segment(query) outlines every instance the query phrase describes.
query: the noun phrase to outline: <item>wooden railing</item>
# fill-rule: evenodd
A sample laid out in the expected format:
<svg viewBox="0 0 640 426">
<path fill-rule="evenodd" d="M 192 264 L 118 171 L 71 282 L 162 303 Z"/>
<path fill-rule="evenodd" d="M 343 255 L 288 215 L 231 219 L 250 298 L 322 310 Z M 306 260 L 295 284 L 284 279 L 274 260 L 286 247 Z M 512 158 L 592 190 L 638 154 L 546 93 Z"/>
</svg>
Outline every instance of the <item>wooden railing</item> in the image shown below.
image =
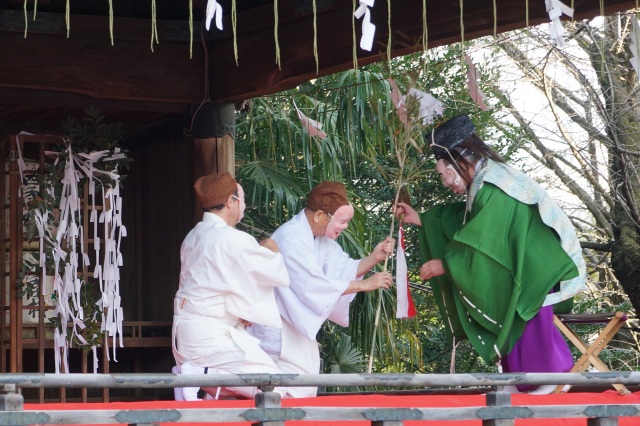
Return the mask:
<svg viewBox="0 0 640 426">
<path fill-rule="evenodd" d="M 53 356 L 52 351 L 54 347 L 53 337 L 54 325 L 48 322 L 41 324 L 37 322 L 32 324 L 22 323 L 21 328 L 22 332 L 20 364 L 24 371 L 36 372 L 45 370 L 46 359 Z M 123 321 L 122 327 L 123 345 L 126 349 L 137 348 L 167 348 L 170 355 L 172 321 Z M 92 370 L 92 353 L 75 347 L 72 351 L 79 350 L 79 355 L 75 359 L 77 363 L 71 366 L 71 370 L 86 373 Z M 98 351 L 101 371 L 107 374 L 110 373 L 110 364 L 106 346 L 100 345 Z M 67 402 L 69 398 L 61 387 L 55 394 L 55 399 L 61 402 Z M 32 391 L 30 398 L 39 402 L 45 402 L 45 394 L 41 387 L 36 397 Z M 101 402 L 109 402 L 110 397 L 108 388 L 101 388 Z M 87 389 L 83 388 L 79 392 L 81 401 L 86 403 L 90 400 Z M 6 349 L 10 346 L 7 330 L 1 346 Z M 25 352 L 33 350 L 37 351 L 35 359 L 26 357 Z M 134 360 L 138 365 L 144 363 L 143 354 L 136 354 L 139 358 Z M 22 362 L 23 358 L 33 360 L 30 362 Z M 107 342 L 112 345 L 111 341 Z"/>
<path fill-rule="evenodd" d="M 0 374 L 0 411 L 0 424 L 9 425 L 54 424 L 142 424 L 199 422 L 214 424 L 220 422 L 251 422 L 261 425 L 282 426 L 286 420 L 347 422 L 354 421 L 370 421 L 372 426 L 400 426 L 407 420 L 439 421 L 446 420 L 482 420 L 483 426 L 500 426 L 513 425 L 515 419 L 585 418 L 588 426 L 616 426 L 620 417 L 640 417 L 640 404 L 600 404 L 511 406 L 511 395 L 501 390 L 504 385 L 522 385 L 565 384 L 585 386 L 600 386 L 619 383 L 629 386 L 640 385 L 640 372 L 612 372 L 608 373 L 450 374 L 352 374 L 284 375 L 256 374 L 240 375 L 104 374 Z M 169 388 L 186 386 L 257 386 L 263 390 L 255 397 L 255 408 L 196 408 L 113 410 L 24 410 L 20 394 L 16 392 L 18 388 L 62 387 L 137 388 Z M 439 388 L 481 387 L 492 386 L 496 389 L 486 394 L 486 406 L 438 408 L 428 407 L 308 407 L 282 408 L 279 394 L 272 391 L 275 386 L 331 386 Z"/>
<path fill-rule="evenodd" d="M 123 321 L 122 328 L 123 342 L 123 346 L 127 348 L 136 347 L 171 347 L 171 333 L 172 321 Z M 43 328 L 38 323 L 28 324 L 22 324 L 22 345 L 24 349 L 37 349 L 40 335 L 44 336 L 41 345 L 43 348 L 50 349 L 54 347 L 53 338 L 54 325 L 47 322 Z"/>
</svg>

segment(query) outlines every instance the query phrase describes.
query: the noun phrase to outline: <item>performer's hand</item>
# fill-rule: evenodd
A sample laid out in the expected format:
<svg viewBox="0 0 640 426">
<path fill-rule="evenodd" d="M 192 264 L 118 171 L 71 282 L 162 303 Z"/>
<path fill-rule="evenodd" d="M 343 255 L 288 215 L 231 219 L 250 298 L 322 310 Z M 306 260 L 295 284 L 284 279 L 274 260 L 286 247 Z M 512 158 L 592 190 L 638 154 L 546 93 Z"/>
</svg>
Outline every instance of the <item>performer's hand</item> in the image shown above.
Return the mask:
<svg viewBox="0 0 640 426">
<path fill-rule="evenodd" d="M 444 274 L 445 272 L 442 261 L 441 259 L 434 259 L 423 264 L 420 269 L 420 278 L 423 280 L 429 280 L 430 278 L 439 276 Z"/>
<path fill-rule="evenodd" d="M 394 238 L 388 237 L 384 240 L 377 244 L 372 253 L 375 257 L 378 262 L 385 260 L 386 257 L 393 254 L 394 249 L 396 241 Z"/>
<path fill-rule="evenodd" d="M 404 223 L 413 224 L 413 225 L 422 226 L 420 217 L 416 210 L 411 207 L 411 206 L 407 204 L 402 202 L 398 202 L 395 206 L 394 212 L 397 218 L 402 218 Z"/>
<path fill-rule="evenodd" d="M 262 246 L 271 250 L 274 252 L 279 252 L 279 248 L 276 242 L 271 238 L 268 237 L 264 239 L 258 243 Z"/>
<path fill-rule="evenodd" d="M 383 288 L 388 289 L 392 286 L 393 282 L 393 276 L 388 272 L 379 272 L 366 279 L 362 280 L 362 283 L 365 288 L 363 291 L 370 291 L 375 290 L 379 288 Z"/>
<path fill-rule="evenodd" d="M 355 280 L 350 282 L 349 285 L 342 295 L 345 295 L 360 292 L 366 292 L 375 290 L 379 288 L 383 288 L 388 289 L 392 286 L 393 282 L 393 276 L 388 272 L 380 272 L 373 275 L 366 279 L 360 280 Z"/>
</svg>

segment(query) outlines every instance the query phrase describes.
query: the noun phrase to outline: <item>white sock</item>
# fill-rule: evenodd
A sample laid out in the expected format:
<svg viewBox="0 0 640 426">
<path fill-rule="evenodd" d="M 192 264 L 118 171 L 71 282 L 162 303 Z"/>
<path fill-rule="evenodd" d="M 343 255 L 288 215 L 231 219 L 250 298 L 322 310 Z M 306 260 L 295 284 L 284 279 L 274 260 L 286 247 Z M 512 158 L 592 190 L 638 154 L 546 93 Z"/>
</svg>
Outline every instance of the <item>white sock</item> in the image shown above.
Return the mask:
<svg viewBox="0 0 640 426">
<path fill-rule="evenodd" d="M 198 395 L 197 396 L 199 389 L 198 387 L 183 387 L 182 390 L 183 397 L 185 401 L 194 401 L 199 400 Z"/>
<path fill-rule="evenodd" d="M 183 388 L 179 387 L 174 387 L 174 399 L 177 401 L 184 401 L 185 399 L 184 400 Z M 181 373 L 180 372 L 180 368 L 176 365 L 177 366 L 173 366 L 171 372 L 176 375 Z"/>
<path fill-rule="evenodd" d="M 180 374 L 204 374 L 206 368 L 198 367 L 188 363 L 183 363 L 180 368 Z M 199 400 L 197 395 L 200 388 L 198 387 L 182 387 L 182 392 L 184 400 L 189 401 Z"/>
</svg>

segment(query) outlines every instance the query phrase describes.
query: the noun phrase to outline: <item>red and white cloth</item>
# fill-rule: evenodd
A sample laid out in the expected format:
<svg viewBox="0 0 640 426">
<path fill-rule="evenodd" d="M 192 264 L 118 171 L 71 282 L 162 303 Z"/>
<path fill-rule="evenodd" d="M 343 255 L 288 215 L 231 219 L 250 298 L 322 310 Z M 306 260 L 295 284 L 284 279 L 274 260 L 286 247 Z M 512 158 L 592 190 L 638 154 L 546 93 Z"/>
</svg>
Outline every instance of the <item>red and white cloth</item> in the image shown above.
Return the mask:
<svg viewBox="0 0 640 426">
<path fill-rule="evenodd" d="M 396 318 L 411 318 L 416 316 L 416 311 L 409 287 L 408 271 L 405 254 L 404 232 L 402 222 L 399 223 L 399 229 L 396 267 L 396 277 L 397 301 Z"/>
</svg>

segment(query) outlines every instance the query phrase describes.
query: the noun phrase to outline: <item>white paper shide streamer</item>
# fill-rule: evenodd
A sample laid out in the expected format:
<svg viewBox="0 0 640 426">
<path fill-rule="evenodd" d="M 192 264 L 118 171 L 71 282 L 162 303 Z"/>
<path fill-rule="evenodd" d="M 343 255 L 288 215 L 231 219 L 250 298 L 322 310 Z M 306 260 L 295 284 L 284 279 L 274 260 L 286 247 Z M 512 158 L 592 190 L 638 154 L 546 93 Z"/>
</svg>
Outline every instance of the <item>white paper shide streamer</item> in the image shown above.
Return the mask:
<svg viewBox="0 0 640 426">
<path fill-rule="evenodd" d="M 316 136 L 321 139 L 325 139 L 327 135 L 322 129 L 323 125 L 321 122 L 314 120 L 308 117 L 303 113 L 299 109 L 297 106 L 295 106 L 298 117 L 300 119 L 302 128 L 306 130 L 310 136 Z"/>
<path fill-rule="evenodd" d="M 211 21 L 216 17 L 216 26 L 219 30 L 223 29 L 222 21 L 223 13 L 222 6 L 215 0 L 208 0 L 207 4 L 206 13 L 206 28 L 208 32 L 210 29 Z"/>
<path fill-rule="evenodd" d="M 403 105 L 407 105 L 410 97 L 414 97 L 419 104 L 418 119 L 422 119 L 422 124 L 426 126 L 432 124 L 435 118 L 443 113 L 445 108 L 444 104 L 428 93 L 419 90 L 415 88 L 410 88 L 405 96 L 403 96 L 401 102 Z"/>
<path fill-rule="evenodd" d="M 467 64 L 468 68 L 467 75 L 467 83 L 469 92 L 471 97 L 476 104 L 484 111 L 488 110 L 487 106 L 484 102 L 486 98 L 485 94 L 482 91 L 479 86 L 478 77 L 478 73 L 472 60 L 469 55 L 465 54 L 465 60 Z"/>
<path fill-rule="evenodd" d="M 108 336 L 113 338 L 113 355 L 115 360 L 116 336 L 119 336 L 118 346 L 122 347 L 122 310 L 119 291 L 119 268 L 123 265 L 120 250 L 121 238 L 126 236 L 126 229 L 122 223 L 122 200 L 119 193 L 119 176 L 116 172 L 97 169 L 93 165 L 98 161 L 111 161 L 125 158 L 126 154 L 118 148 L 96 152 L 75 154 L 69 143 L 64 154 L 59 152 L 46 152 L 48 156 L 53 157 L 55 162 L 65 161 L 59 210 L 60 216 L 58 228 L 47 227 L 47 218 L 55 216 L 49 211 L 35 211 L 41 247 L 40 265 L 44 270 L 46 253 L 43 249 L 45 243 L 51 247 L 54 267 L 53 288 L 55 303 L 55 315 L 60 319 L 61 327 L 54 330 L 55 373 L 69 372 L 68 351 L 72 340 L 84 345 L 90 344 L 82 334 L 87 320 L 101 319 L 101 330 L 104 334 L 104 345 L 108 343 Z M 97 302 L 94 318 L 87 318 L 88 313 L 84 312 L 81 296 L 87 278 L 82 275 L 84 269 L 95 272 L 93 279 L 99 286 L 101 297 Z M 89 212 L 92 232 L 84 228 L 81 186 L 88 181 L 88 205 L 85 210 Z M 98 363 L 96 348 L 92 347 L 94 373 L 97 373 Z M 84 240 L 85 235 L 92 235 L 94 241 L 91 247 L 85 247 Z M 101 203 L 96 204 L 96 188 L 100 188 Z M 98 185 L 104 178 L 108 178 L 111 186 Z M 94 264 L 91 268 L 92 257 Z"/>
<path fill-rule="evenodd" d="M 550 20 L 549 29 L 551 39 L 555 40 L 556 44 L 559 48 L 563 48 L 566 45 L 564 35 L 564 28 L 560 19 L 563 14 L 573 18 L 574 9 L 566 5 L 559 0 L 545 0 L 546 9 L 549 15 Z"/>
<path fill-rule="evenodd" d="M 397 111 L 400 122 L 406 126 L 409 124 L 407 116 L 407 112 L 406 105 L 404 105 L 404 98 L 395 81 L 391 78 L 389 78 L 388 81 L 391 89 L 390 94 L 390 98 Z"/>
<path fill-rule="evenodd" d="M 354 14 L 356 19 L 362 19 L 362 33 L 360 43 L 360 47 L 364 50 L 371 51 L 373 44 L 376 27 L 371 21 L 371 13 L 369 8 L 374 6 L 375 0 L 360 0 L 359 5 Z"/>
<path fill-rule="evenodd" d="M 632 56 L 630 62 L 636 73 L 636 76 L 640 82 L 640 24 L 638 20 L 635 16 L 631 17 L 632 28 L 630 32 L 630 39 L 629 46 Z"/>
</svg>

